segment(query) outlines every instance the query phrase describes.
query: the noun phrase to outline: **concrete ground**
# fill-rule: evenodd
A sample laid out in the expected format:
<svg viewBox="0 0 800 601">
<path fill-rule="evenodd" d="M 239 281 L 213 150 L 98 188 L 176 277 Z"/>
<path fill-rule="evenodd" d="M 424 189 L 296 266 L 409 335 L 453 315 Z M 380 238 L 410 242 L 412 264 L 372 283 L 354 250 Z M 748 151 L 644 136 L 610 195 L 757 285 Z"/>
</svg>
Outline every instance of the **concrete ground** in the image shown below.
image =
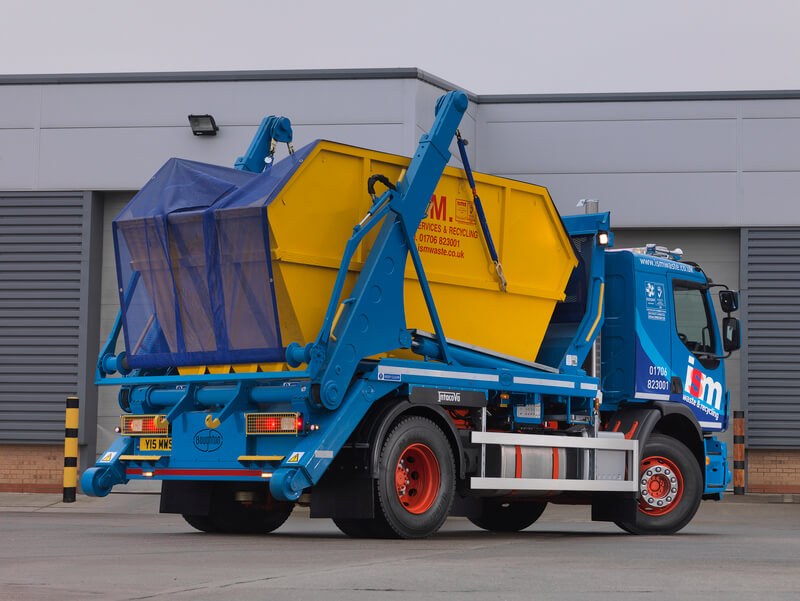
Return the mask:
<svg viewBox="0 0 800 601">
<path fill-rule="evenodd" d="M 471 599 L 552 600 L 658 599 L 795 600 L 800 598 L 800 495 L 774 496 L 756 495 L 728 496 L 720 503 L 704 502 L 693 522 L 678 535 L 663 537 L 626 535 L 612 524 L 590 522 L 588 507 L 550 506 L 539 521 L 524 532 L 512 535 L 485 533 L 464 519 L 451 518 L 437 536 L 424 541 L 354 540 L 342 536 L 330 520 L 309 520 L 307 511 L 299 508 L 278 532 L 264 536 L 209 535 L 194 531 L 180 516 L 158 514 L 158 494 L 116 492 L 101 500 L 80 495 L 76 504 L 61 504 L 59 495 L 0 493 L 0 601 L 185 599 L 222 601 L 331 599 L 344 601 L 409 599 L 464 600 Z"/>
</svg>

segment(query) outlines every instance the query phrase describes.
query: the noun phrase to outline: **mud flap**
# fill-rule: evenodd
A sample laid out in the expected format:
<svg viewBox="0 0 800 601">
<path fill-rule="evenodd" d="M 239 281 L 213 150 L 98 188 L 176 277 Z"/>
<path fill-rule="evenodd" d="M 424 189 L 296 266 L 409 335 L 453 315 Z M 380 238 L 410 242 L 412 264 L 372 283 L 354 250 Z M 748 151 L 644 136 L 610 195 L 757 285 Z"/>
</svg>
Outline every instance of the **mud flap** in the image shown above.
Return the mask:
<svg viewBox="0 0 800 601">
<path fill-rule="evenodd" d="M 211 503 L 212 489 L 212 483 L 197 481 L 163 481 L 160 503 L 160 513 L 170 513 L 203 516 L 209 515 Z"/>
<path fill-rule="evenodd" d="M 369 519 L 375 518 L 374 498 L 375 480 L 365 476 L 356 476 L 344 477 L 334 472 L 328 472 L 311 491 L 311 499 L 310 518 Z"/>
<path fill-rule="evenodd" d="M 638 506 L 638 500 L 635 493 L 598 493 L 593 496 L 591 518 L 594 521 L 610 521 L 608 522 L 632 521 L 635 517 Z"/>
</svg>

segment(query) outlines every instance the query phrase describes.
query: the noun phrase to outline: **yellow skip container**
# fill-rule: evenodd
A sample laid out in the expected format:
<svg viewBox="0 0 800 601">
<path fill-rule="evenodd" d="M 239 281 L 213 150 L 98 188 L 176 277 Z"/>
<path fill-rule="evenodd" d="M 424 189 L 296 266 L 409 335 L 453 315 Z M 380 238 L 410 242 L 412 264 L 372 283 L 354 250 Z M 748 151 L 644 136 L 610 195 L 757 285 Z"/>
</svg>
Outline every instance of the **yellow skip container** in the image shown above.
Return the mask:
<svg viewBox="0 0 800 601">
<path fill-rule="evenodd" d="M 474 174 L 477 188 L 508 285 L 503 293 L 475 212 L 470 189 L 463 170 L 446 167 L 415 238 L 446 337 L 527 360 L 535 360 L 557 300 L 563 300 L 566 284 L 577 261 L 567 234 L 545 187 L 478 173 Z M 322 324 L 344 249 L 354 226 L 363 218 L 372 203 L 365 184 L 372 174 L 383 174 L 393 181 L 401 180 L 410 158 L 319 140 L 268 207 L 272 266 L 278 315 L 283 342 L 314 342 Z M 434 331 L 410 258 L 406 264 L 404 297 L 407 327 Z M 362 243 L 352 263 L 343 295 L 346 299 L 372 246 L 378 227 Z M 402 357 L 417 357 L 406 352 Z"/>
</svg>

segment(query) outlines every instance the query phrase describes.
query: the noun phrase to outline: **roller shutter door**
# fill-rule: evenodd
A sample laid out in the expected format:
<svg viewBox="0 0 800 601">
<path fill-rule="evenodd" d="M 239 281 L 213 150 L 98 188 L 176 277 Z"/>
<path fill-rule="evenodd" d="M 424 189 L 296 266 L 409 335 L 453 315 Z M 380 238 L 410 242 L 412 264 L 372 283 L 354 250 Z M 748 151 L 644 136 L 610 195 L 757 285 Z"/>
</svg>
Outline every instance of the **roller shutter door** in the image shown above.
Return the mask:
<svg viewBox="0 0 800 601">
<path fill-rule="evenodd" d="M 743 382 L 746 404 L 746 443 L 749 448 L 800 449 L 800 228 L 748 228 L 742 230 L 742 312 L 745 334 L 743 349 Z"/>
<path fill-rule="evenodd" d="M 83 284 L 87 282 L 91 201 L 89 194 L 44 194 L 2 193 L 0 197 L 0 443 L 35 443 L 63 441 L 65 397 L 85 392 L 86 383 L 81 374 L 87 366 L 81 359 L 81 319 L 89 298 Z"/>
</svg>

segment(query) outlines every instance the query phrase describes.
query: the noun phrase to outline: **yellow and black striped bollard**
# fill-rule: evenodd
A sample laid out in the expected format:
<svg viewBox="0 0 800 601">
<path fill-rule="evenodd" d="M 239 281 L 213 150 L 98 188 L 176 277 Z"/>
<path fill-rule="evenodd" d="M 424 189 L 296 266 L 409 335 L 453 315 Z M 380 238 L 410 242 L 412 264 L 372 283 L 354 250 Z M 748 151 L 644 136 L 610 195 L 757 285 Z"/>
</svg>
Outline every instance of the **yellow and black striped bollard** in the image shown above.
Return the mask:
<svg viewBox="0 0 800 601">
<path fill-rule="evenodd" d="M 66 400 L 65 436 L 64 457 L 63 502 L 66 503 L 76 502 L 76 498 L 78 455 L 79 400 L 77 396 L 70 396 Z"/>
<path fill-rule="evenodd" d="M 734 428 L 733 432 L 734 452 L 734 495 L 745 495 L 745 440 L 744 411 L 734 411 Z"/>
</svg>

